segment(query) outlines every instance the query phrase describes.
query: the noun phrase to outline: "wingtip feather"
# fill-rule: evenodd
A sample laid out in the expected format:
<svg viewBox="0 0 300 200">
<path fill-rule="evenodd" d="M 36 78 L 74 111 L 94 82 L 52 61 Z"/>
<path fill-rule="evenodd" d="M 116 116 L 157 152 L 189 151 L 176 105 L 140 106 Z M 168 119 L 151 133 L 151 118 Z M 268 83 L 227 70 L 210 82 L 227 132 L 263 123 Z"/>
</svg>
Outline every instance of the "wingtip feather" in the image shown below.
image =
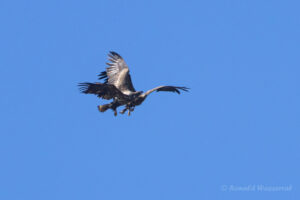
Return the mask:
<svg viewBox="0 0 300 200">
<path fill-rule="evenodd" d="M 114 51 L 110 51 L 109 54 L 110 57 L 113 58 L 122 58 L 119 54 Z"/>
</svg>

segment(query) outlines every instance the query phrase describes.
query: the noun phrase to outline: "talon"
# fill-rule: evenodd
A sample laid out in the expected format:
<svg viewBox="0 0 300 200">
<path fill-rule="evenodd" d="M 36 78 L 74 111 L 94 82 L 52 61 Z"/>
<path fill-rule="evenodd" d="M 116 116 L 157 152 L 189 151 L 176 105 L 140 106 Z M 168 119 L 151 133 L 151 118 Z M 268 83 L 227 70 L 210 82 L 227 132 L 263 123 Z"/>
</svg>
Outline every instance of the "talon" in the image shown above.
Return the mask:
<svg viewBox="0 0 300 200">
<path fill-rule="evenodd" d="M 117 116 L 117 112 L 118 111 L 114 110 L 114 116 Z"/>
<path fill-rule="evenodd" d="M 129 117 L 131 113 L 129 109 L 128 111 L 128 115 Z"/>
</svg>

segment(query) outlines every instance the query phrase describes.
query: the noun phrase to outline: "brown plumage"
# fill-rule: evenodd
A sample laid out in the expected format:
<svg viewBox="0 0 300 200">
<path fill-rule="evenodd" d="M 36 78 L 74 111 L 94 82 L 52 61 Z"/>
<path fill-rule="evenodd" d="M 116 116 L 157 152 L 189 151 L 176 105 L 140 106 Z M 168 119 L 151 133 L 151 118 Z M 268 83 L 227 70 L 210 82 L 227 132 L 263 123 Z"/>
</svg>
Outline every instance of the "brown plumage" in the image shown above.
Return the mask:
<svg viewBox="0 0 300 200">
<path fill-rule="evenodd" d="M 150 94 L 155 91 L 158 92 L 162 91 L 175 92 L 180 94 L 180 91 L 184 91 L 188 92 L 189 88 L 185 87 L 169 86 L 161 86 L 151 89 L 144 93 L 141 91 L 136 91 L 132 84 L 131 77 L 129 73 L 129 69 L 123 58 L 115 52 L 110 52 L 109 57 L 110 63 L 107 63 L 108 66 L 105 71 L 101 72 L 99 75 L 100 80 L 104 79 L 104 83 L 91 83 L 87 82 L 81 83 L 79 85 L 81 92 L 87 94 L 95 94 L 100 98 L 108 100 L 113 99 L 113 102 L 98 107 L 99 111 L 104 112 L 108 109 L 112 109 L 117 116 L 116 108 L 125 104 L 125 108 L 119 113 L 125 113 L 128 109 L 128 116 L 134 110 L 135 106 L 140 105 L 146 98 Z"/>
</svg>

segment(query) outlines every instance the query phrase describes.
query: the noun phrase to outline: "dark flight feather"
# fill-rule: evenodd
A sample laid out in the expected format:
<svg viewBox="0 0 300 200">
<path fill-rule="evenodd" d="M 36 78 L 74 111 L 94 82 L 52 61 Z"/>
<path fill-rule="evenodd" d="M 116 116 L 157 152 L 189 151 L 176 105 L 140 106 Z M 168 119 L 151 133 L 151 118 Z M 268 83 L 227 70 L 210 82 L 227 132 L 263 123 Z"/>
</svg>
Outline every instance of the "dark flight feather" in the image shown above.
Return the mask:
<svg viewBox="0 0 300 200">
<path fill-rule="evenodd" d="M 154 88 L 150 90 L 149 90 L 145 93 L 143 94 L 146 96 L 155 91 L 158 92 L 162 91 L 175 92 L 179 94 L 180 94 L 180 90 L 188 92 L 189 88 L 185 87 L 169 86 L 159 86 L 155 88 Z"/>
<path fill-rule="evenodd" d="M 163 86 L 161 87 L 156 90 L 157 92 L 162 91 L 176 92 L 176 93 L 180 94 L 180 90 L 188 92 L 189 88 L 185 87 L 168 86 L 167 86 Z"/>
<path fill-rule="evenodd" d="M 122 98 L 126 98 L 127 95 L 124 94 L 120 91 L 113 85 L 100 83 L 95 83 L 83 82 L 85 83 L 80 83 L 78 86 L 80 87 L 80 91 L 83 93 L 88 94 L 94 94 L 101 98 L 108 100 L 113 98 L 115 97 Z"/>
</svg>

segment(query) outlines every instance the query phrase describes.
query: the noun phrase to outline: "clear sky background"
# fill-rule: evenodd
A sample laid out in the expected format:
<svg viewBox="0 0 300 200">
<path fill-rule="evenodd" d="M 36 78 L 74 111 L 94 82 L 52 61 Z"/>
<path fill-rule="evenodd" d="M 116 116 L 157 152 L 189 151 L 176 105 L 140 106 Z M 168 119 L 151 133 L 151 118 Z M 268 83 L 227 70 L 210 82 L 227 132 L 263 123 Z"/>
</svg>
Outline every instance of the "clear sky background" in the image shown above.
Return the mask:
<svg viewBox="0 0 300 200">
<path fill-rule="evenodd" d="M 73 1 L 1 0 L 0 5 L 0 75 L 1 102 L 0 129 L 0 200 L 63 200 L 67 199 L 112 200 L 126 199 L 131 200 L 161 200 L 240 199 L 300 199 L 299 189 L 300 185 L 300 105 L 299 79 L 300 69 L 300 1 L 253 0 L 243 1 L 157 1 L 103 1 Z M 135 89 L 145 91 L 159 85 L 165 84 L 191 87 L 191 92 L 180 95 L 169 93 L 154 93 L 129 116 L 125 115 L 114 117 L 112 112 L 99 113 L 96 106 L 107 102 L 93 96 L 79 93 L 77 83 L 86 81 L 97 82 L 97 74 L 105 69 L 107 54 L 112 49 L 123 56 L 130 68 Z M 264 192 L 252 191 L 221 191 L 232 185 L 241 187 L 262 185 L 269 186 L 292 186 L 291 191 Z"/>
</svg>

